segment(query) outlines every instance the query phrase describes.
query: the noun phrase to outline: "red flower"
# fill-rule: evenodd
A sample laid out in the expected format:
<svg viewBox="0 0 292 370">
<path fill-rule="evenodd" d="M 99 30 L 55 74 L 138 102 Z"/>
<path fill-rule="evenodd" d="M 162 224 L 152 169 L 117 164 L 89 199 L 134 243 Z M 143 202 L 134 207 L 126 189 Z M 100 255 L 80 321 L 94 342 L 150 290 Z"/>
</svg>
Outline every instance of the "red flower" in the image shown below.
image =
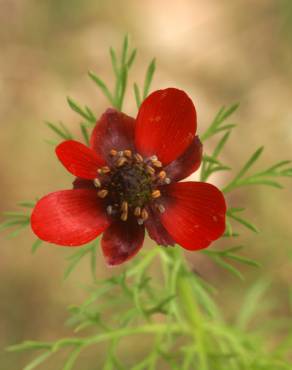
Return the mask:
<svg viewBox="0 0 292 370">
<path fill-rule="evenodd" d="M 177 243 L 187 250 L 198 250 L 206 247 L 224 233 L 226 206 L 222 193 L 213 185 L 200 182 L 178 182 L 193 173 L 200 165 L 202 154 L 202 145 L 196 133 L 196 110 L 191 100 L 183 91 L 173 88 L 156 91 L 146 98 L 139 111 L 136 120 L 113 109 L 108 109 L 102 116 L 93 131 L 90 148 L 78 142 L 70 140 L 62 143 L 56 148 L 57 156 L 67 170 L 77 177 L 72 190 L 65 190 L 52 193 L 41 199 L 34 208 L 31 218 L 32 229 L 40 239 L 56 244 L 68 246 L 79 246 L 91 241 L 104 232 L 101 242 L 103 252 L 108 264 L 113 265 L 121 264 L 135 255 L 142 246 L 146 229 L 151 237 L 160 245 L 173 245 Z"/>
</svg>

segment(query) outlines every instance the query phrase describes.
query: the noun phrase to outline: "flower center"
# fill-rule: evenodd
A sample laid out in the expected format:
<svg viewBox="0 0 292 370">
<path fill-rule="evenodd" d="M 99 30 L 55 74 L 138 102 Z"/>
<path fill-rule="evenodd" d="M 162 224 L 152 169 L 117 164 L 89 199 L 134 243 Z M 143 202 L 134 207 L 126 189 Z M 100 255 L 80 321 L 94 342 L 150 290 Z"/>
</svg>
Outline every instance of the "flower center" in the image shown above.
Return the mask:
<svg viewBox="0 0 292 370">
<path fill-rule="evenodd" d="M 128 218 L 129 214 L 136 216 L 138 224 L 143 224 L 148 218 L 147 205 L 152 203 L 160 212 L 164 212 L 164 206 L 158 202 L 161 195 L 159 187 L 164 184 L 171 182 L 163 168 L 161 163 L 156 156 L 145 159 L 138 153 L 134 154 L 131 150 L 117 151 L 113 148 L 110 153 L 112 160 L 112 165 L 103 167 L 98 170 L 98 176 L 94 181 L 95 186 L 99 189 L 97 193 L 98 197 L 103 198 L 108 214 L 114 217 L 118 217 L 125 222 Z"/>
</svg>

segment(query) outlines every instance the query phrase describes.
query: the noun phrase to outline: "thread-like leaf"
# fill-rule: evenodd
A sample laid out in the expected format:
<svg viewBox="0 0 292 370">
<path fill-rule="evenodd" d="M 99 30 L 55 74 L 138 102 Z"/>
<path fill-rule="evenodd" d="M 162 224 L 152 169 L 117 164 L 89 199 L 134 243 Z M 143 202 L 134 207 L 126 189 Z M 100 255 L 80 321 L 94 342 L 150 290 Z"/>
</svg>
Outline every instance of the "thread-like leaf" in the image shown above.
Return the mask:
<svg viewBox="0 0 292 370">
<path fill-rule="evenodd" d="M 141 102 L 141 97 L 138 85 L 136 84 L 138 83 L 134 83 L 133 88 L 134 88 L 134 92 L 136 104 L 138 109 L 140 108 Z"/>
<path fill-rule="evenodd" d="M 115 104 L 115 102 L 112 96 L 112 95 L 109 90 L 105 83 L 96 75 L 93 72 L 89 71 L 88 74 L 89 76 L 95 83 L 100 89 L 103 93 L 114 106 Z"/>
<path fill-rule="evenodd" d="M 156 62 L 154 58 L 150 63 L 147 70 L 144 84 L 143 95 L 143 99 L 145 99 L 148 95 L 150 87 L 152 81 L 156 66 Z"/>
</svg>

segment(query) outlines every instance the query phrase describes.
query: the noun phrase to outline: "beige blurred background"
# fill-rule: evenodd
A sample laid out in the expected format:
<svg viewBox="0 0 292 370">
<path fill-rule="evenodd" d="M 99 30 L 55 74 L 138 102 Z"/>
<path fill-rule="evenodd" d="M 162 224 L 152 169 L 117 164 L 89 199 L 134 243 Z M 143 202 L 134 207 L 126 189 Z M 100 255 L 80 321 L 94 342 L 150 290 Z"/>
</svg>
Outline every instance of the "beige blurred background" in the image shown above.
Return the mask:
<svg viewBox="0 0 292 370">
<path fill-rule="evenodd" d="M 53 148 L 43 141 L 54 136 L 42 122 L 46 120 L 65 122 L 74 132 L 78 133 L 78 118 L 68 107 L 65 99 L 68 94 L 81 103 L 89 105 L 99 115 L 108 104 L 85 74 L 90 68 L 110 82 L 112 78 L 108 54 L 109 45 L 119 47 L 124 34 L 128 32 L 132 43 L 139 51 L 132 79 L 142 83 L 147 63 L 154 55 L 157 59 L 157 70 L 152 89 L 173 86 L 185 89 L 195 101 L 199 119 L 199 133 L 203 131 L 221 106 L 239 102 L 241 106 L 234 118 L 239 125 L 224 153 L 224 160 L 237 169 L 257 147 L 263 144 L 267 147 L 260 164 L 267 166 L 278 160 L 292 159 L 292 4 L 290 0 L 149 0 L 145 1 L 55 0 L 0 0 L 0 148 L 1 196 L 0 211 L 16 210 L 15 203 L 24 200 L 30 200 L 52 191 L 70 186 L 71 178 L 56 160 Z M 7 239 L 5 233 L 0 234 L 0 348 L 27 339 L 51 340 L 71 333 L 70 328 L 63 327 L 67 306 L 81 301 L 83 294 L 80 284 L 90 282 L 89 264 L 85 260 L 67 282 L 62 281 L 65 259 L 71 253 L 67 249 L 46 246 L 32 256 L 30 252 L 33 236 L 28 229 L 15 239 Z M 192 264 L 212 283 L 218 287 L 218 302 L 223 303 L 227 317 L 234 315 L 239 307 L 241 297 L 253 281 L 262 278 L 272 282 L 270 297 L 278 306 L 270 315 L 290 315 L 289 290 L 291 283 L 291 251 L 292 229 L 291 224 L 292 192 L 291 181 L 284 180 L 285 190 L 254 188 L 237 191 L 228 202 L 236 206 L 248 206 L 248 214 L 262 231 L 259 235 L 244 234 L 241 240 L 249 245 L 244 253 L 259 260 L 264 265 L 261 270 L 245 269 L 246 282 L 241 282 L 228 274 L 212 267 L 198 256 L 191 256 Z M 20 370 L 32 354 L 16 355 L 0 351 L 0 370 Z M 133 95 L 130 88 L 125 106 L 126 113 L 135 115 L 136 111 Z M 107 273 L 101 255 L 98 264 L 98 275 Z M 51 362 L 42 369 L 53 370 L 60 368 L 56 363 Z M 94 370 L 85 360 L 82 370 Z"/>
</svg>

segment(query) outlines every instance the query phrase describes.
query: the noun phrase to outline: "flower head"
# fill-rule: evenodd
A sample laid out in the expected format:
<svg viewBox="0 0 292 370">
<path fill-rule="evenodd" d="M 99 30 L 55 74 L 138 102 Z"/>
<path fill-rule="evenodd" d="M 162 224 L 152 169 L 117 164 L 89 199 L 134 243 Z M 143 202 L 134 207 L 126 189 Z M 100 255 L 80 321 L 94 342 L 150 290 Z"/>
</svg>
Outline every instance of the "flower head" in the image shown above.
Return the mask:
<svg viewBox="0 0 292 370">
<path fill-rule="evenodd" d="M 168 246 L 177 243 L 187 250 L 198 250 L 206 247 L 221 236 L 225 229 L 226 204 L 222 193 L 213 185 L 201 182 L 178 182 L 196 171 L 200 165 L 202 154 L 202 145 L 196 133 L 196 110 L 190 98 L 183 91 L 173 88 L 155 91 L 144 100 L 135 119 L 113 109 L 108 109 L 96 124 L 91 137 L 90 148 L 73 140 L 62 142 L 55 150 L 59 159 L 69 172 L 76 176 L 72 190 L 57 191 L 44 197 L 36 204 L 31 217 L 31 225 L 34 232 L 40 239 L 60 245 L 69 246 L 79 246 L 89 242 L 103 233 L 101 244 L 107 263 L 111 265 L 118 265 L 133 257 L 142 247 L 146 228 L 150 237 L 160 245 Z"/>
</svg>

